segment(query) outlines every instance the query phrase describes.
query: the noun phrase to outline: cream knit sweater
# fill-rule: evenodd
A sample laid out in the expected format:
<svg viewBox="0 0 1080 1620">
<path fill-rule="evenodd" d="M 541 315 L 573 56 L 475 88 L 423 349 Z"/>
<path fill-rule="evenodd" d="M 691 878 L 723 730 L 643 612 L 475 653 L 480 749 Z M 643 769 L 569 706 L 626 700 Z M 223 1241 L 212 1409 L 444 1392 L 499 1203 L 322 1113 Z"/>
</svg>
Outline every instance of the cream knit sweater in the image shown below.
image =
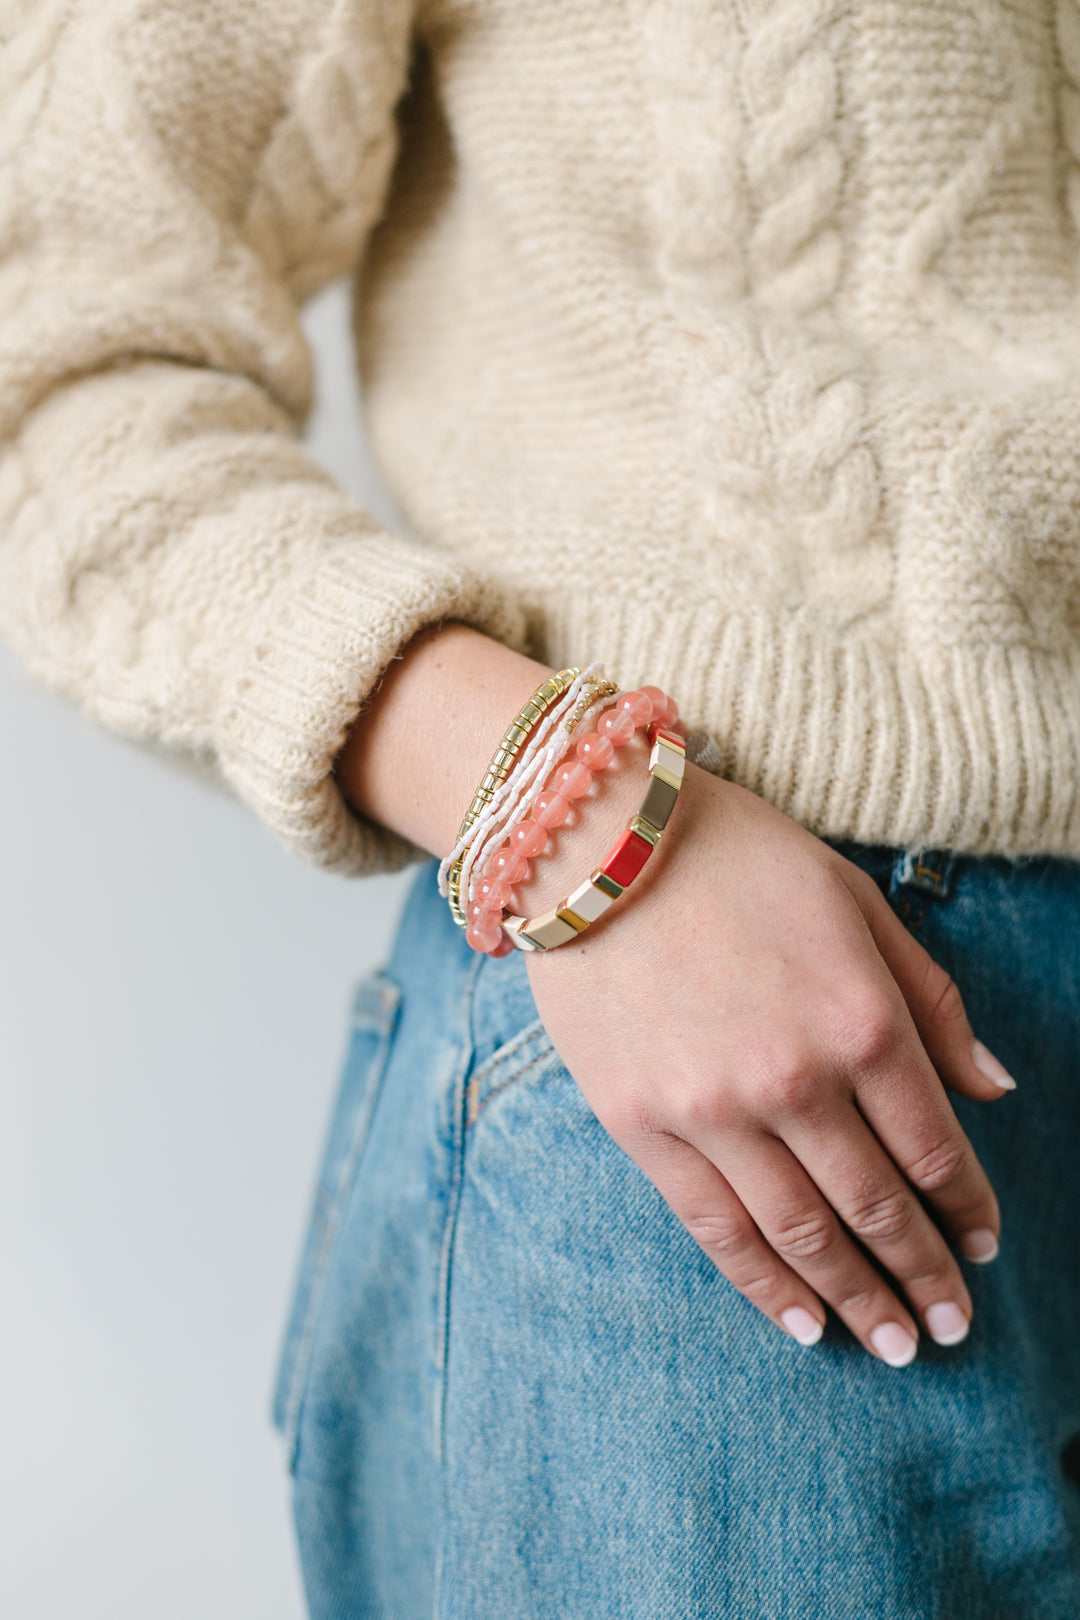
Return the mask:
<svg viewBox="0 0 1080 1620">
<path fill-rule="evenodd" d="M 1080 0 L 301 0 L 0 0 L 0 628 L 37 675 L 119 731 L 201 754 L 298 854 L 353 873 L 401 863 L 413 849 L 348 812 L 329 773 L 344 734 L 390 658 L 423 624 L 454 616 L 554 664 L 600 658 L 623 684 L 657 681 L 724 746 L 727 772 L 821 834 L 1009 853 L 1080 850 Z M 312 383 L 296 310 L 307 294 L 345 271 L 357 272 L 357 340 L 374 444 L 391 487 L 423 543 L 384 533 L 307 459 L 297 441 Z"/>
</svg>

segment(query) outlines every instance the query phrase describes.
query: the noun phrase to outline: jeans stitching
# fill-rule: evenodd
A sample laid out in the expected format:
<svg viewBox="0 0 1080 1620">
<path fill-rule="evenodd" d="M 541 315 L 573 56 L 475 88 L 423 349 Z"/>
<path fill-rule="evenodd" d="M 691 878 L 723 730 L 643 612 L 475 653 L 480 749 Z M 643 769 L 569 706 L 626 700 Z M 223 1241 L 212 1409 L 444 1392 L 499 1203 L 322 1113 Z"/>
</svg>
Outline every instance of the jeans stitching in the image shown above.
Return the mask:
<svg viewBox="0 0 1080 1620">
<path fill-rule="evenodd" d="M 487 1091 L 486 1087 L 493 1077 L 521 1055 L 522 1051 L 541 1036 L 549 1040 L 539 1017 L 532 1020 L 486 1059 L 477 1069 L 470 1079 L 468 1089 L 466 1119 L 467 1126 L 472 1124 L 482 1110 L 493 1091 Z M 493 1090 L 500 1090 L 512 1081 L 500 1082 Z"/>
<path fill-rule="evenodd" d="M 549 1044 L 547 1050 L 542 1050 L 532 1057 L 526 1065 L 486 1093 L 482 1100 L 473 1100 L 472 1090 L 470 1086 L 470 1109 L 467 1125 L 473 1125 L 492 1100 L 555 1055 L 554 1048 Z"/>
<path fill-rule="evenodd" d="M 466 1081 L 473 1058 L 473 1006 L 479 969 L 486 958 L 476 951 L 475 960 L 468 964 L 462 990 L 462 1049 L 450 1089 L 452 1102 L 451 1114 L 450 1169 L 447 1188 L 447 1205 L 440 1256 L 437 1305 L 436 1342 L 434 1348 L 435 1369 L 437 1382 L 433 1410 L 433 1447 L 436 1467 L 439 1471 L 440 1510 L 444 1525 L 449 1522 L 448 1505 L 445 1498 L 446 1477 L 444 1449 L 447 1391 L 447 1369 L 454 1238 L 464 1172 Z M 433 1620 L 437 1620 L 441 1607 L 443 1535 L 436 1536 L 435 1568 L 433 1574 Z"/>
</svg>

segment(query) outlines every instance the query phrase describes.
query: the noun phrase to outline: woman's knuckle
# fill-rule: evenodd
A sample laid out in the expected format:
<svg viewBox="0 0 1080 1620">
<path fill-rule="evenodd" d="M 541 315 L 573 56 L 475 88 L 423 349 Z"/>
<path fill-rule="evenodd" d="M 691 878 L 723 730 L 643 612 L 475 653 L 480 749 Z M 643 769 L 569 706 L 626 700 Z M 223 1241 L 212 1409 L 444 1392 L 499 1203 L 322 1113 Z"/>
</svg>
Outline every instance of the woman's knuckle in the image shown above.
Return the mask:
<svg viewBox="0 0 1080 1620">
<path fill-rule="evenodd" d="M 717 1259 L 734 1260 L 744 1253 L 752 1241 L 747 1223 L 735 1216 L 713 1211 L 688 1215 L 684 1221 L 687 1230 L 704 1251 Z"/>
<path fill-rule="evenodd" d="M 922 1266 L 904 1273 L 900 1278 L 908 1292 L 923 1295 L 938 1295 L 946 1286 L 951 1292 L 955 1287 L 955 1273 L 951 1268 L 940 1266 Z"/>
<path fill-rule="evenodd" d="M 853 1278 L 849 1281 L 842 1281 L 830 1292 L 830 1301 L 836 1309 L 857 1316 L 868 1315 L 880 1301 L 880 1290 L 863 1280 Z"/>
<path fill-rule="evenodd" d="M 678 1100 L 676 1111 L 678 1128 L 691 1140 L 700 1134 L 713 1132 L 723 1123 L 723 1103 L 715 1089 L 704 1085 L 690 1085 L 685 1087 Z"/>
<path fill-rule="evenodd" d="M 887 999 L 876 995 L 868 995 L 849 1006 L 845 1013 L 841 1041 L 844 1056 L 851 1067 L 858 1072 L 874 1071 L 889 1063 L 895 1056 L 904 1038 L 904 1032 L 895 1008 Z"/>
<path fill-rule="evenodd" d="M 929 1193 L 940 1191 L 955 1183 L 965 1172 L 968 1166 L 969 1156 L 966 1144 L 961 1141 L 948 1140 L 937 1145 L 908 1167 L 906 1173 L 910 1182 L 922 1192 Z"/>
<path fill-rule="evenodd" d="M 776 1292 L 776 1276 L 772 1271 L 757 1266 L 744 1269 L 728 1269 L 728 1278 L 744 1297 L 757 1304 L 772 1298 Z"/>
<path fill-rule="evenodd" d="M 771 1117 L 795 1118 L 810 1112 L 821 1100 L 821 1087 L 809 1061 L 794 1054 L 775 1059 L 769 1064 L 760 1088 L 760 1103 Z"/>
<path fill-rule="evenodd" d="M 910 1231 L 915 1215 L 915 1205 L 909 1194 L 900 1189 L 875 1194 L 867 1197 L 845 1212 L 845 1223 L 860 1240 L 869 1243 L 895 1240 L 904 1236 Z"/>
<path fill-rule="evenodd" d="M 787 1218 L 775 1227 L 770 1236 L 770 1241 L 775 1250 L 785 1258 L 793 1261 L 818 1259 L 827 1253 L 835 1240 L 834 1225 L 826 1213 L 814 1210 Z"/>
</svg>

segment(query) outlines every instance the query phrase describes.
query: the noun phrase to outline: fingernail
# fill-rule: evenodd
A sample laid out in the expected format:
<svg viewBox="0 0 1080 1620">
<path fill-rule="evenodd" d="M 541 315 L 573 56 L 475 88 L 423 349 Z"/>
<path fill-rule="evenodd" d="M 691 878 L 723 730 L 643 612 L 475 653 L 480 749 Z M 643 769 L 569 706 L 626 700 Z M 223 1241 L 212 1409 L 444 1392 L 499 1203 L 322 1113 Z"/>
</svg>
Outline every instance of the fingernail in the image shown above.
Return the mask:
<svg viewBox="0 0 1080 1620">
<path fill-rule="evenodd" d="M 898 1323 L 887 1322 L 874 1329 L 870 1336 L 871 1343 L 883 1361 L 894 1367 L 902 1367 L 908 1364 L 914 1359 L 917 1352 L 917 1342 L 907 1330 Z"/>
<path fill-rule="evenodd" d="M 979 1070 L 1000 1089 L 1010 1091 L 1016 1089 L 1016 1082 L 1000 1062 L 981 1041 L 975 1040 L 972 1049 L 972 1061 Z"/>
<path fill-rule="evenodd" d="M 959 1241 L 960 1250 L 966 1258 L 974 1262 L 982 1264 L 988 1263 L 996 1258 L 999 1252 L 999 1244 L 995 1235 L 990 1229 L 975 1229 L 963 1235 Z"/>
<path fill-rule="evenodd" d="M 943 1346 L 958 1344 L 968 1335 L 970 1323 L 957 1304 L 951 1301 L 935 1303 L 925 1311 L 925 1320 L 928 1331 L 936 1343 Z"/>
<path fill-rule="evenodd" d="M 808 1311 L 801 1307 L 791 1307 L 781 1313 L 781 1321 L 789 1333 L 802 1345 L 809 1346 L 818 1342 L 823 1334 L 823 1324 Z"/>
</svg>

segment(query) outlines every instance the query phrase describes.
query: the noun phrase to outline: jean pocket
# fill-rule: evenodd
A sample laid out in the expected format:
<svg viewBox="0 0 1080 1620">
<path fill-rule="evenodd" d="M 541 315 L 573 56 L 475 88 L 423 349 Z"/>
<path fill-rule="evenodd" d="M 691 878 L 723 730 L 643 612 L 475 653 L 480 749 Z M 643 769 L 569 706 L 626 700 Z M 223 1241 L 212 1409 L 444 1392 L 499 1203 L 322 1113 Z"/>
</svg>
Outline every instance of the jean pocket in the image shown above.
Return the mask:
<svg viewBox="0 0 1080 1620">
<path fill-rule="evenodd" d="M 380 969 L 363 979 L 355 989 L 347 1051 L 323 1154 L 280 1355 L 273 1404 L 273 1421 L 284 1438 L 290 1470 L 295 1467 L 298 1432 L 308 1366 L 327 1277 L 348 1201 L 360 1166 L 397 1021 L 401 992 L 396 982 Z"/>
<path fill-rule="evenodd" d="M 537 1016 L 507 1039 L 473 1071 L 469 1078 L 466 1093 L 466 1125 L 472 1127 L 493 1098 L 528 1076 L 544 1073 L 562 1063 L 542 1022 Z"/>
</svg>

